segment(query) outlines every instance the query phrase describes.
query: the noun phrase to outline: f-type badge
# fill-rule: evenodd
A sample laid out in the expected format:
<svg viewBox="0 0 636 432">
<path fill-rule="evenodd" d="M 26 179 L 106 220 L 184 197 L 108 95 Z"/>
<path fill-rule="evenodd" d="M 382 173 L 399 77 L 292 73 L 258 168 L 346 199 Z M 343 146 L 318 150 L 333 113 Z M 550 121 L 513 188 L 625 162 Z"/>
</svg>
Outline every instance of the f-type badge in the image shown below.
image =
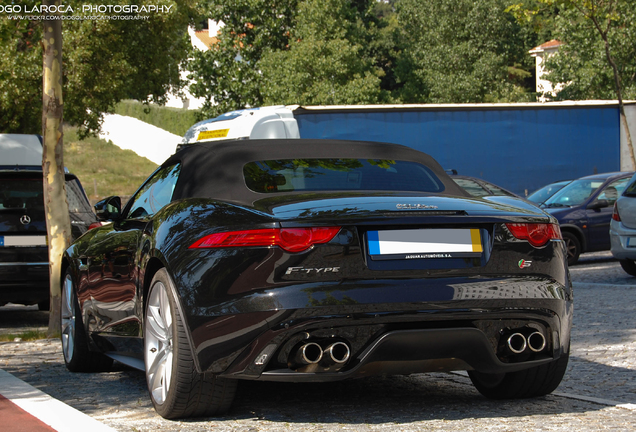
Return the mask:
<svg viewBox="0 0 636 432">
<path fill-rule="evenodd" d="M 22 217 L 21 215 L 20 221 L 23 225 L 27 225 L 27 224 L 31 223 L 31 218 L 27 215 L 23 215 Z"/>
<path fill-rule="evenodd" d="M 438 206 L 433 205 L 417 204 L 397 204 L 396 207 L 398 209 L 412 210 L 423 209 L 438 209 Z"/>
<path fill-rule="evenodd" d="M 284 274 L 289 275 L 295 272 L 298 272 L 308 274 L 312 273 L 312 272 L 317 274 L 322 273 L 335 273 L 340 271 L 340 267 L 313 268 L 294 267 L 289 267 Z"/>
<path fill-rule="evenodd" d="M 530 267 L 532 263 L 532 261 L 527 261 L 523 259 L 521 259 L 518 263 L 519 268 L 521 268 L 521 269 Z"/>
</svg>

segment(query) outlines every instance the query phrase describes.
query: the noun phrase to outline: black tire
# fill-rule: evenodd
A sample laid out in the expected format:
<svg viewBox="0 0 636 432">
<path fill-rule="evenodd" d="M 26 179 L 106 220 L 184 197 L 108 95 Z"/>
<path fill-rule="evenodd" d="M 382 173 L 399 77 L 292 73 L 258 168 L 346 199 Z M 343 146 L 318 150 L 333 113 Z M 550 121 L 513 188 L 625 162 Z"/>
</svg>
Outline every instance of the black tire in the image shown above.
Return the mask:
<svg viewBox="0 0 636 432">
<path fill-rule="evenodd" d="M 566 232 L 561 233 L 566 246 L 567 256 L 568 265 L 574 265 L 578 260 L 581 253 L 581 243 L 575 234 L 566 231 Z"/>
<path fill-rule="evenodd" d="M 635 276 L 636 276 L 636 262 L 633 260 L 629 260 L 625 259 L 627 260 L 619 260 L 619 262 L 624 271 L 630 275 Z"/>
<path fill-rule="evenodd" d="M 474 385 L 481 394 L 487 398 L 499 400 L 504 399 L 512 399 L 529 398 L 541 396 L 548 394 L 555 390 L 559 385 L 565 373 L 568 364 L 569 354 L 566 354 L 558 359 L 550 363 L 520 371 L 501 374 L 486 374 L 473 371 L 469 371 L 469 376 Z"/>
<path fill-rule="evenodd" d="M 174 297 L 174 286 L 166 270 L 161 268 L 154 276 L 147 298 L 144 323 L 144 354 L 147 384 L 152 402 L 158 414 L 167 419 L 210 416 L 223 414 L 229 410 L 235 396 L 237 385 L 237 380 L 219 378 L 214 375 L 205 375 L 197 372 L 183 322 Z"/>
<path fill-rule="evenodd" d="M 113 363 L 112 359 L 98 352 L 90 351 L 88 344 L 88 337 L 84 328 L 73 282 L 72 276 L 67 269 L 62 285 L 61 326 L 61 331 L 62 349 L 66 366 L 69 371 L 76 372 L 96 372 L 107 371 L 111 369 Z"/>
</svg>

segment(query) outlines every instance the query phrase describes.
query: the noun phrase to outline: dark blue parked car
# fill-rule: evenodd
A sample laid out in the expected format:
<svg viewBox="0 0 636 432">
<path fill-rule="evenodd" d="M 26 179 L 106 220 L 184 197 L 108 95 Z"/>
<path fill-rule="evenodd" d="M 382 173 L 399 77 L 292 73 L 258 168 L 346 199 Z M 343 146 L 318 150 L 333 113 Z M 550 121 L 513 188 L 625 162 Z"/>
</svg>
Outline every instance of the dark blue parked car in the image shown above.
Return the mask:
<svg viewBox="0 0 636 432">
<path fill-rule="evenodd" d="M 568 263 L 571 265 L 577 262 L 580 254 L 584 252 L 590 252 L 610 249 L 609 227 L 614 203 L 625 188 L 634 172 L 614 172 L 587 176 L 573 181 L 550 197 L 541 207 L 559 220 L 561 231 L 568 250 Z"/>
</svg>

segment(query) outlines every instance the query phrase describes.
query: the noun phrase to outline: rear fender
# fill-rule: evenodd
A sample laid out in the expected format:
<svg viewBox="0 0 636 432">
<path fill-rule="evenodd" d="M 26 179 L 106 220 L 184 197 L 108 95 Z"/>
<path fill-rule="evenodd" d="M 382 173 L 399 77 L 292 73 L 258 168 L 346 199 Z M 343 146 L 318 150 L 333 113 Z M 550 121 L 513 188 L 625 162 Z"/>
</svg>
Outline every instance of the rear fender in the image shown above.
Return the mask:
<svg viewBox="0 0 636 432">
<path fill-rule="evenodd" d="M 585 234 L 581 228 L 575 225 L 571 224 L 560 224 L 560 228 L 562 232 L 570 232 L 576 235 L 581 244 L 581 251 L 584 252 L 587 250 L 587 238 Z"/>
</svg>

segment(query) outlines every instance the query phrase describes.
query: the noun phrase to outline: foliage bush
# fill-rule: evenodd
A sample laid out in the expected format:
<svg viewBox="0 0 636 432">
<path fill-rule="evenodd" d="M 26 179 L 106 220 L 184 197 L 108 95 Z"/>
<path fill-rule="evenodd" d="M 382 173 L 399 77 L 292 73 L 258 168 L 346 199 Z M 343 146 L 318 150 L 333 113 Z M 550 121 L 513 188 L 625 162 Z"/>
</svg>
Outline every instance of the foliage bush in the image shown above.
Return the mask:
<svg viewBox="0 0 636 432">
<path fill-rule="evenodd" d="M 124 100 L 117 104 L 114 111 L 117 114 L 132 117 L 153 125 L 177 135 L 183 136 L 188 129 L 198 121 L 199 112 L 196 110 L 191 110 L 176 108 L 166 107 L 158 105 L 149 105 L 133 100 Z"/>
</svg>

